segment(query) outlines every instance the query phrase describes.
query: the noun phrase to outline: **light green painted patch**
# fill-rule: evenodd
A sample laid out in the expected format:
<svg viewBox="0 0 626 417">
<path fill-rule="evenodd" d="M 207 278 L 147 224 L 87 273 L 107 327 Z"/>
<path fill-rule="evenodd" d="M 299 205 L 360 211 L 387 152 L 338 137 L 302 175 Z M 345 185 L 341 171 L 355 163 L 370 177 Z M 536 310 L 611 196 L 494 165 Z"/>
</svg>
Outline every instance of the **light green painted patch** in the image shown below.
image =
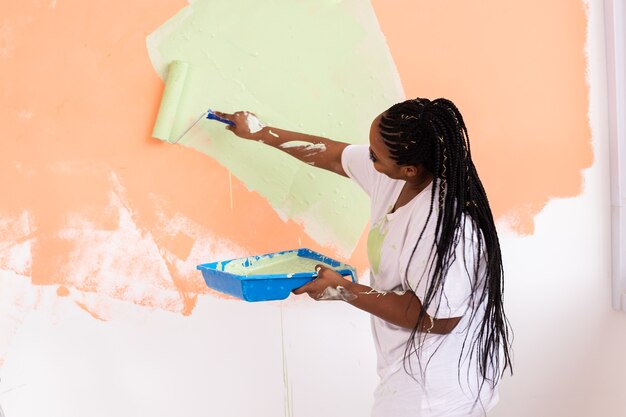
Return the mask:
<svg viewBox="0 0 626 417">
<path fill-rule="evenodd" d="M 383 110 L 403 97 L 399 79 L 370 3 L 360 1 L 314 0 L 278 0 L 267 2 L 248 0 L 213 1 L 195 0 L 147 38 L 148 48 L 155 69 L 164 77 L 168 62 L 179 59 L 190 64 L 186 85 L 172 130 L 172 136 L 179 135 L 209 107 L 226 112 L 251 110 L 267 125 L 314 134 L 352 143 L 367 143 L 370 121 Z M 306 233 L 320 244 L 333 248 L 343 256 L 350 256 L 369 218 L 369 203 L 366 195 L 351 181 L 306 165 L 273 148 L 236 138 L 218 122 L 204 121 L 183 138 L 181 143 L 215 158 L 251 189 L 263 195 L 280 215 L 302 224 Z"/>
</svg>

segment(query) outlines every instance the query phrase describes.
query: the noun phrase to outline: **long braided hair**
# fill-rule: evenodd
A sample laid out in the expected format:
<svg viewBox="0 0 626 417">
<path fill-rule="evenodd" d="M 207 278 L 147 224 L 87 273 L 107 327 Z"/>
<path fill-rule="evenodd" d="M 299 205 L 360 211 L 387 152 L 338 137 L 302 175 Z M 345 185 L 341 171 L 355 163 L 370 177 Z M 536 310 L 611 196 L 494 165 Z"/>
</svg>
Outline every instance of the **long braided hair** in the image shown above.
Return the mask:
<svg viewBox="0 0 626 417">
<path fill-rule="evenodd" d="M 381 136 L 397 165 L 422 166 L 432 174 L 433 180 L 430 209 L 426 222 L 435 221 L 435 236 L 431 251 L 431 262 L 426 291 L 421 301 L 423 306 L 406 348 L 405 355 L 405 368 L 409 355 L 419 351 L 421 343 L 415 339 L 419 329 L 425 328 L 426 311 L 432 303 L 440 302 L 440 297 L 449 267 L 456 260 L 455 251 L 460 242 L 464 245 L 467 221 L 476 240 L 474 265 L 465 265 L 465 269 L 472 275 L 470 307 L 470 323 L 475 318 L 478 308 L 484 308 L 484 315 L 472 335 L 466 334 L 462 352 L 459 358 L 459 366 L 464 355 L 476 361 L 481 382 L 480 389 L 487 380 L 494 387 L 508 367 L 512 372 L 510 352 L 510 327 L 503 308 L 503 268 L 498 236 L 486 194 L 471 158 L 470 147 L 467 130 L 461 114 L 451 101 L 441 98 L 433 100 L 419 98 L 395 104 L 382 115 L 379 125 Z M 411 254 L 412 259 L 424 233 L 425 225 Z"/>
</svg>

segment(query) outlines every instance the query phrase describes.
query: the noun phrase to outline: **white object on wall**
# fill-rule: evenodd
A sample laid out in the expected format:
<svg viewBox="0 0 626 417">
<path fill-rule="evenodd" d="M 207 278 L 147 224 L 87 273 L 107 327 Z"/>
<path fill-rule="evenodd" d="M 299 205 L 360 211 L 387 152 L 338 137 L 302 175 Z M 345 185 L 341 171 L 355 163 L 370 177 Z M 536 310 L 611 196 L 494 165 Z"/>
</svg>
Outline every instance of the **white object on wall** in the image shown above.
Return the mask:
<svg viewBox="0 0 626 417">
<path fill-rule="evenodd" d="M 607 62 L 607 90 L 609 103 L 609 129 L 611 184 L 612 253 L 613 307 L 618 310 L 626 311 L 626 3 L 622 0 L 605 0 L 605 27 Z"/>
</svg>

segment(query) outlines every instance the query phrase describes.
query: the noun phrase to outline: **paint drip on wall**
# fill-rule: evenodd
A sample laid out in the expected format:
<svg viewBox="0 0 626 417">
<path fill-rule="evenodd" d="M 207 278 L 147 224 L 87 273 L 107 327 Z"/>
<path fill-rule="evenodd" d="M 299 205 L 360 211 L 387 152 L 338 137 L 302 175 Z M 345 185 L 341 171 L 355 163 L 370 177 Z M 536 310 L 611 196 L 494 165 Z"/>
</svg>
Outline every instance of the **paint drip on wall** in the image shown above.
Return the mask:
<svg viewBox="0 0 626 417">
<path fill-rule="evenodd" d="M 149 53 L 155 69 L 164 79 L 168 62 L 182 60 L 190 64 L 184 95 L 173 129 L 174 135 L 183 131 L 194 118 L 208 107 L 227 112 L 242 110 L 254 112 L 264 124 L 356 143 L 367 143 L 370 121 L 391 104 L 402 99 L 403 92 L 391 57 L 370 3 L 325 1 L 311 2 L 305 5 L 285 0 L 260 5 L 252 0 L 221 2 L 196 0 L 149 36 L 147 42 Z M 206 122 L 186 135 L 181 143 L 214 158 L 227 168 L 250 189 L 260 193 L 282 217 L 301 224 L 305 232 L 319 244 L 333 248 L 342 256 L 350 257 L 369 219 L 369 202 L 363 192 L 350 181 L 306 165 L 275 149 L 235 138 L 219 124 Z"/>
</svg>

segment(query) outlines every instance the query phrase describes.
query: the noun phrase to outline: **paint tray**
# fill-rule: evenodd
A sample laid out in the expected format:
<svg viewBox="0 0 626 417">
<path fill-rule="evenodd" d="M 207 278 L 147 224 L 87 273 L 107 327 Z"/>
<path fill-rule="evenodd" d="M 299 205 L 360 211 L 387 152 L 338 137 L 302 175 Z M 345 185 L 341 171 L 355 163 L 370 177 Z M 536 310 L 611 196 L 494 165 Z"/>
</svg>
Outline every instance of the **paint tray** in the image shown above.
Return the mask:
<svg viewBox="0 0 626 417">
<path fill-rule="evenodd" d="M 352 267 L 306 248 L 299 249 L 209 263 L 198 265 L 197 269 L 201 271 L 208 287 L 220 292 L 251 302 L 258 301 L 280 300 L 288 297 L 292 290 L 302 286 L 318 276 L 314 269 L 316 264 L 324 264 L 356 283 L 356 270 Z"/>
</svg>

